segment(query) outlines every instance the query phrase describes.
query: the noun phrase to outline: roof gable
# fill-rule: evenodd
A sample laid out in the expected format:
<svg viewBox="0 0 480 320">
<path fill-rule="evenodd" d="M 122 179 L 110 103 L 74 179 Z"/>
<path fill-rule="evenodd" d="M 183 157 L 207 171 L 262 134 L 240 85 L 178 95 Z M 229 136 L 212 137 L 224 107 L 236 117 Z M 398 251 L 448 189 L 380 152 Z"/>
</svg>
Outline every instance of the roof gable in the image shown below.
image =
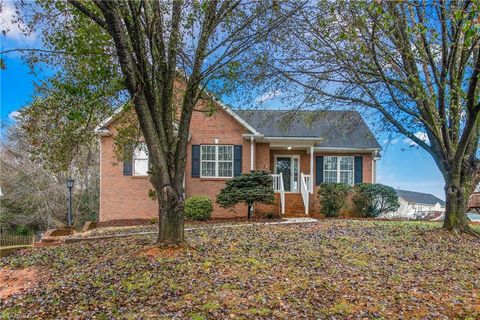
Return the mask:
<svg viewBox="0 0 480 320">
<path fill-rule="evenodd" d="M 111 116 L 102 121 L 95 129 L 95 132 L 100 135 L 109 133 L 109 126 L 121 117 L 122 117 L 125 111 L 123 106 L 116 109 Z M 259 134 L 259 132 L 253 127 L 243 119 L 228 106 L 214 98 L 211 99 L 216 103 L 218 107 L 226 112 L 230 116 L 248 130 L 253 134 Z"/>
</svg>

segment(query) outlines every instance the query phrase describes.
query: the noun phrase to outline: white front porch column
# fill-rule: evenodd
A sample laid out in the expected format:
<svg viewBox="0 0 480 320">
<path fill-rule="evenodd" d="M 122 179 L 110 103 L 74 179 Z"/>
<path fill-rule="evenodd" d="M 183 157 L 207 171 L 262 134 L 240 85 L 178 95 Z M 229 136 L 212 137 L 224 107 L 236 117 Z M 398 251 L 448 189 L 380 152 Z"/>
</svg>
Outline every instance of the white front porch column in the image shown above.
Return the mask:
<svg viewBox="0 0 480 320">
<path fill-rule="evenodd" d="M 314 169 L 314 146 L 311 146 L 310 149 L 310 193 L 313 194 L 313 190 L 314 184 L 313 179 L 314 181 L 314 172 L 313 167 Z"/>
<path fill-rule="evenodd" d="M 255 157 L 254 153 L 255 151 L 254 149 L 255 145 L 254 141 L 254 137 L 252 137 L 254 136 L 250 137 L 251 147 L 251 151 L 250 149 L 251 155 L 251 162 L 250 160 L 251 167 L 250 165 L 251 169 L 249 170 L 253 171 L 255 169 L 254 166 Z"/>
</svg>

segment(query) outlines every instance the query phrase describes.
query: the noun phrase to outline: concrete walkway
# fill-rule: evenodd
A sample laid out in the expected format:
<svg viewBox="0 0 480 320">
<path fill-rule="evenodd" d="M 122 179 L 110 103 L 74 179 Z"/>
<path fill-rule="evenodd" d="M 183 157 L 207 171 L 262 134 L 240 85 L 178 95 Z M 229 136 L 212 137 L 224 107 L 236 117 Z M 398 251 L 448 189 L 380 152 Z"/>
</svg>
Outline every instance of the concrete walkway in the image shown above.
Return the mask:
<svg viewBox="0 0 480 320">
<path fill-rule="evenodd" d="M 237 224 L 231 224 L 213 225 L 206 227 L 195 227 L 185 228 L 185 231 L 201 230 L 206 229 L 233 228 L 260 225 L 273 225 L 292 224 L 315 223 L 319 220 L 308 217 L 303 218 L 285 218 L 281 221 L 267 222 L 257 222 Z M 127 233 L 110 235 L 76 238 L 68 238 L 64 239 L 64 243 L 75 243 L 85 241 L 93 241 L 107 239 L 117 238 L 142 235 L 157 234 L 157 231 L 149 231 L 145 232 Z"/>
</svg>

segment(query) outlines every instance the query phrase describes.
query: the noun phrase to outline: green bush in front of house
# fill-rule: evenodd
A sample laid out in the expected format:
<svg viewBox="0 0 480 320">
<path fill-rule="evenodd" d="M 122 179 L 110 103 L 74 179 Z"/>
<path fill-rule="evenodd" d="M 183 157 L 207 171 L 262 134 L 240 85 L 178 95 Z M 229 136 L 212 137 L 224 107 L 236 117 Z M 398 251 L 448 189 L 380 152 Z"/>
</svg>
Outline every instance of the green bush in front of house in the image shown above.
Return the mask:
<svg viewBox="0 0 480 320">
<path fill-rule="evenodd" d="M 191 220 L 206 220 L 210 219 L 213 208 L 211 199 L 207 196 L 203 195 L 196 195 L 187 199 L 185 203 L 185 218 Z"/>
<path fill-rule="evenodd" d="M 319 187 L 318 194 L 321 208 L 321 212 L 327 217 L 336 217 L 340 215 L 340 210 L 344 207 L 346 203 L 347 197 L 351 189 L 350 185 L 339 183 L 322 183 Z"/>
<path fill-rule="evenodd" d="M 358 213 L 363 217 L 377 217 L 386 212 L 396 211 L 399 207 L 398 196 L 395 190 L 391 187 L 380 184 L 374 184 L 362 183 L 354 186 L 354 191 L 352 199 L 354 205 Z"/>
<path fill-rule="evenodd" d="M 240 203 L 243 203 L 247 205 L 247 218 L 250 220 L 253 214 L 253 207 L 254 203 L 272 204 L 275 199 L 274 192 L 272 186 L 272 177 L 268 172 L 262 171 L 251 171 L 253 172 L 242 174 L 241 176 L 237 176 L 226 182 L 225 188 L 223 188 L 217 196 L 217 203 L 224 208 L 231 208 Z"/>
</svg>

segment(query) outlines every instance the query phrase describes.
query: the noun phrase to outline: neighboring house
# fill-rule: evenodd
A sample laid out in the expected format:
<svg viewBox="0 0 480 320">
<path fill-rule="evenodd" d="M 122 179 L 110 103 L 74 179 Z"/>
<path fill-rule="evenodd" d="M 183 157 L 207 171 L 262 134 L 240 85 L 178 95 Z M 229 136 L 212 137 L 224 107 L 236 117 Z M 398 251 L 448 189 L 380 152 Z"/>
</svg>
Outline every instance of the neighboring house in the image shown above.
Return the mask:
<svg viewBox="0 0 480 320">
<path fill-rule="evenodd" d="M 272 173 L 277 200 L 275 205 L 258 205 L 255 209 L 256 214 L 274 212 L 289 216 L 317 212 L 319 207 L 316 189 L 321 182 L 341 182 L 352 184 L 362 182 L 370 183 L 375 182 L 376 162 L 379 158 L 380 145 L 359 114 L 351 111 L 329 111 L 323 112 L 301 111 L 235 111 L 217 101 L 215 114 L 208 116 L 201 112 L 194 112 L 191 122 L 185 181 L 185 196 L 208 195 L 214 203 L 212 218 L 246 217 L 245 206 L 238 206 L 231 210 L 220 208 L 215 202 L 216 196 L 228 180 L 235 176 L 255 170 L 265 170 Z M 114 140 L 117 120 L 124 115 L 118 113 L 105 121 L 96 131 L 100 137 L 100 221 L 123 219 L 150 219 L 158 214 L 158 204 L 147 196 L 152 187 L 147 177 L 148 155 L 144 146 L 133 150 L 132 160 L 118 161 L 114 155 Z M 206 107 L 200 101 L 197 110 Z"/>
<path fill-rule="evenodd" d="M 474 212 L 472 211 L 476 211 L 479 215 L 480 213 L 480 189 L 478 186 L 476 190 L 476 191 L 472 193 L 472 194 L 469 199 L 469 201 L 468 210 Z"/>
<path fill-rule="evenodd" d="M 397 189 L 396 191 L 399 199 L 400 206 L 397 211 L 388 213 L 383 216 L 385 218 L 416 219 L 435 218 L 441 215 L 445 210 L 445 201 L 431 194 Z"/>
</svg>

